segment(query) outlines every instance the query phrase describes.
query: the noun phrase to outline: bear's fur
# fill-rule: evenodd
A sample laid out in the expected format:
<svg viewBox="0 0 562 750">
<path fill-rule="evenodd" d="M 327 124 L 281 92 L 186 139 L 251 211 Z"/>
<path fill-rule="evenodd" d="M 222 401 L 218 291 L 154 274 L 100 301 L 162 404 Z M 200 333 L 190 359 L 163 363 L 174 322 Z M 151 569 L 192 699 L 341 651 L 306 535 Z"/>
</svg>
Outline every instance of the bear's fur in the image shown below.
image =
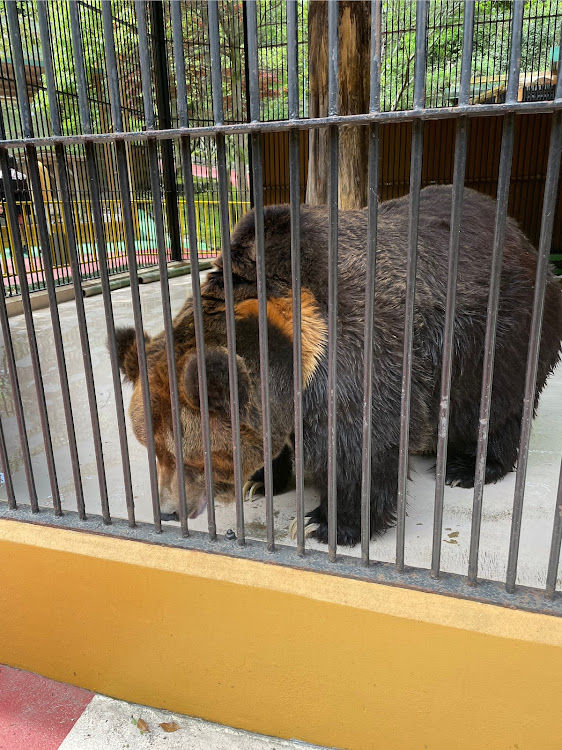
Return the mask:
<svg viewBox="0 0 562 750">
<path fill-rule="evenodd" d="M 409 198 L 405 197 L 379 205 L 373 358 L 371 531 L 377 535 L 394 523 L 397 489 Z M 465 190 L 459 253 L 447 471 L 448 484 L 473 487 L 496 202 L 469 189 Z M 339 212 L 337 367 L 337 515 L 339 544 L 354 544 L 360 539 L 364 307 L 364 283 L 366 267 L 367 211 Z M 436 451 L 452 191 L 450 187 L 434 186 L 421 191 L 413 347 L 410 436 L 410 452 L 420 454 Z M 508 218 L 505 235 L 486 475 L 486 482 L 496 482 L 515 467 L 518 448 L 537 254 L 513 220 Z M 301 217 L 304 450 L 305 468 L 321 493 L 321 504 L 309 518 L 318 525 L 313 535 L 327 542 L 327 415 L 328 214 L 324 210 L 302 206 Z M 264 211 L 272 438 L 278 489 L 283 485 L 288 465 L 286 444 L 293 430 L 292 335 L 290 217 L 289 206 L 272 206 Z M 262 451 L 254 213 L 249 211 L 236 226 L 231 242 L 240 389 L 243 474 L 246 480 L 261 467 Z M 213 477 L 218 496 L 233 498 L 233 476 L 222 258 L 202 286 L 213 461 Z M 197 514 L 205 505 L 203 464 L 192 304 L 189 299 L 173 322 L 182 411 L 187 493 L 190 513 Z M 146 344 L 162 501 L 170 508 L 177 508 L 165 342 L 162 334 Z M 548 274 L 535 402 L 558 360 L 562 333 L 562 294 L 558 280 Z M 121 369 L 135 384 L 130 413 L 136 435 L 142 442 L 145 430 L 134 340 L 126 329 L 118 334 Z"/>
</svg>

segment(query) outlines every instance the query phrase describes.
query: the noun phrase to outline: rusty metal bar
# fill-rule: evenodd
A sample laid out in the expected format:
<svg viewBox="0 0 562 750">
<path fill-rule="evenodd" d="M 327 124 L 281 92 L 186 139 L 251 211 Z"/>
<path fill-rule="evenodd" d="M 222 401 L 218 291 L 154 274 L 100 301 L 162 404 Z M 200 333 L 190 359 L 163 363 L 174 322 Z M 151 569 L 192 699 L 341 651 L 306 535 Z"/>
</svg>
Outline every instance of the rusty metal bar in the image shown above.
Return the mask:
<svg viewBox="0 0 562 750">
<path fill-rule="evenodd" d="M 46 460 L 53 505 L 56 515 L 62 515 L 61 502 L 57 478 L 47 405 L 39 352 L 34 323 L 24 255 L 19 227 L 15 200 L 8 161 L 8 153 L 4 148 L 0 148 L 0 170 L 5 177 L 3 181 L 9 222 L 11 229 L 12 243 L 12 249 L 19 271 L 19 281 L 30 356 Z M 37 499 L 32 493 L 30 499 L 32 508 L 35 512 L 39 511 Z M 4 134 L 4 127 L 2 118 L 0 113 L 0 140 Z"/>
<path fill-rule="evenodd" d="M 362 482 L 361 491 L 361 557 L 363 565 L 369 566 L 369 551 L 371 530 L 372 419 L 373 340 L 374 324 L 376 263 L 377 230 L 379 191 L 380 124 L 372 123 L 369 128 L 368 185 L 368 235 L 365 292 L 364 363 L 363 404 Z M 370 111 L 377 112 L 380 108 L 381 36 L 382 0 L 371 0 L 371 58 L 370 81 Z"/>
<path fill-rule="evenodd" d="M 329 227 L 328 246 L 328 467 L 327 502 L 329 558 L 331 562 L 336 562 L 337 546 L 337 426 L 336 422 L 337 408 L 337 327 L 338 253 L 338 198 L 339 184 L 338 180 L 339 158 L 339 131 L 336 125 L 330 124 L 328 128 L 329 171 L 328 194 Z M 339 3 L 335 0 L 328 4 L 328 45 L 330 52 L 328 63 L 329 79 L 328 108 L 330 117 L 336 115 L 338 110 L 339 88 L 339 54 Z"/>
<path fill-rule="evenodd" d="M 61 389 L 61 394 L 70 455 L 77 506 L 80 517 L 85 519 L 85 507 L 75 428 L 61 327 L 55 288 L 55 282 L 50 240 L 46 217 L 44 200 L 39 171 L 37 149 L 30 144 L 26 149 L 29 176 L 31 184 L 35 215 L 41 249 L 41 254 L 48 297 L 50 314 L 54 340 L 54 345 Z M 56 103 L 56 93 L 52 63 L 49 30 L 46 5 L 42 3 L 37 6 L 41 43 L 44 51 L 43 62 L 47 86 L 48 96 Z M 60 134 L 60 125 L 58 107 L 50 108 L 51 125 L 54 133 Z M 21 108 L 25 112 L 29 105 L 26 97 Z"/>
<path fill-rule="evenodd" d="M 274 533 L 274 519 L 272 473 L 271 416 L 269 385 L 269 364 L 266 275 L 265 258 L 264 212 L 261 134 L 256 133 L 251 136 L 254 211 L 255 221 L 256 267 L 258 302 L 260 367 L 264 469 L 264 481 L 266 508 L 266 530 L 268 551 L 273 552 L 275 548 Z M 249 79 L 250 115 L 252 121 L 259 121 L 260 113 L 257 14 L 257 3 L 251 3 L 247 9 L 248 75 Z"/>
<path fill-rule="evenodd" d="M 417 258 L 418 226 L 422 169 L 423 143 L 423 120 L 418 120 L 413 123 L 411 149 L 409 232 L 407 256 L 405 318 L 403 352 L 402 395 L 401 402 L 397 518 L 396 567 L 399 572 L 404 571 L 405 543 L 406 495 L 408 472 L 408 459 L 413 339 Z M 423 0 L 416 0 L 416 38 L 414 84 L 414 109 L 422 109 L 425 102 L 426 55 L 426 35 L 428 10 L 429 4 Z"/>
<path fill-rule="evenodd" d="M 150 179 L 158 252 L 158 262 L 167 359 L 173 436 L 179 498 L 179 518 L 183 537 L 189 535 L 183 450 L 183 435 L 174 342 L 174 333 L 171 309 L 167 264 L 166 243 L 158 162 L 158 143 L 150 140 L 147 145 Z M 155 121 L 152 97 L 152 76 L 147 31 L 147 6 L 145 0 L 139 0 L 135 3 L 139 35 L 139 50 L 145 118 L 148 130 L 155 128 Z M 175 206 L 177 224 L 177 197 L 174 192 L 173 199 Z M 179 222 L 177 228 L 178 235 L 175 239 L 179 240 Z"/>
<path fill-rule="evenodd" d="M 545 593 L 548 598 L 554 597 L 556 590 L 557 579 L 560 557 L 562 542 L 562 461 L 561 463 L 559 481 L 556 500 L 551 545 L 547 573 L 546 586 Z"/>
<path fill-rule="evenodd" d="M 556 112 L 553 117 L 548 157 L 538 251 L 533 308 L 530 331 L 520 442 L 519 444 L 508 562 L 506 578 L 506 590 L 511 594 L 515 590 L 523 505 L 532 421 L 534 415 L 536 383 L 545 297 L 556 205 L 558 192 L 562 152 L 562 112 Z M 562 76 L 558 77 L 556 97 L 562 97 Z"/>
<path fill-rule="evenodd" d="M 155 446 L 144 333 L 140 297 L 135 247 L 134 229 L 125 145 L 125 141 L 116 141 L 115 145 L 128 261 L 135 332 L 139 366 L 139 372 L 145 420 L 153 515 L 155 530 L 161 533 L 161 520 Z M 110 0 L 102 0 L 102 13 L 107 71 L 114 135 L 123 131 L 117 63 L 113 33 L 113 22 Z"/>
<path fill-rule="evenodd" d="M 499 104 L 484 104 L 429 108 L 418 110 L 385 111 L 352 115 L 341 115 L 313 118 L 303 118 L 297 121 L 299 129 L 304 130 L 325 127 L 331 125 L 341 126 L 368 125 L 374 122 L 382 123 L 454 119 L 460 117 L 496 116 L 500 114 L 526 114 L 551 113 L 562 108 L 562 104 L 549 100 L 543 101 L 513 102 Z M 143 131 L 122 131 L 86 135 L 48 136 L 28 138 L 15 138 L 6 140 L 2 145 L 9 150 L 17 149 L 30 145 L 38 147 L 45 146 L 82 144 L 87 141 L 94 143 L 141 142 L 151 140 L 174 140 L 188 135 L 192 137 L 210 137 L 246 134 L 257 132 L 286 132 L 292 130 L 297 124 L 296 120 L 279 120 L 228 124 L 222 123 L 206 126 L 195 126 L 165 130 Z M 110 0 L 101 0 L 102 4 Z"/>
<path fill-rule="evenodd" d="M 131 472 L 124 406 L 116 343 L 114 318 L 109 279 L 106 243 L 100 193 L 100 181 L 96 162 L 95 147 L 92 143 L 85 143 L 85 151 L 93 218 L 96 236 L 96 246 L 99 263 L 100 277 L 105 316 L 117 420 L 128 519 L 131 526 L 135 526 L 135 514 Z M 76 68 L 77 88 L 82 129 L 86 133 L 92 133 L 92 127 L 89 106 L 80 20 L 77 5 L 70 4 L 70 19 Z M 46 18 L 46 11 L 43 4 L 37 7 L 39 13 Z M 52 60 L 48 64 L 54 89 L 54 76 L 52 76 Z"/>
<path fill-rule="evenodd" d="M 15 491 L 13 482 L 7 449 L 1 414 L 0 416 L 0 466 L 3 476 L 3 483 L 5 484 L 6 488 L 8 507 L 11 511 L 17 509 L 17 505 Z"/>
<path fill-rule="evenodd" d="M 438 434 L 433 532 L 431 575 L 437 579 L 440 574 L 441 545 L 445 480 L 446 476 L 447 450 L 450 413 L 451 378 L 454 346 L 454 325 L 458 260 L 468 144 L 468 121 L 466 117 L 457 119 L 453 183 L 453 198 L 452 203 L 447 285 L 447 295 L 443 341 L 443 361 L 437 435 Z M 465 5 L 460 93 L 459 100 L 464 103 L 468 102 L 469 94 L 473 39 L 474 17 L 474 0 L 469 0 Z"/>
<path fill-rule="evenodd" d="M 236 510 L 238 543 L 243 546 L 245 542 L 243 482 L 241 456 L 240 423 L 237 361 L 236 356 L 236 338 L 232 268 L 232 262 L 230 242 L 225 137 L 223 133 L 217 133 L 216 138 L 222 251 L 226 314 L 227 344 L 229 371 L 230 399 Z M 213 103 L 215 124 L 223 123 L 222 84 L 219 33 L 218 4 L 216 0 L 208 0 L 208 9 Z"/>
<path fill-rule="evenodd" d="M 494 231 L 494 240 L 487 315 L 480 414 L 479 420 L 471 534 L 468 570 L 468 580 L 471 585 L 477 585 L 478 561 L 483 496 L 485 479 L 493 378 L 496 330 L 498 314 L 503 251 L 507 214 L 514 141 L 515 115 L 511 113 L 504 118 L 498 179 L 496 216 Z M 517 0 L 514 4 L 510 66 L 507 101 L 512 101 L 517 95 L 517 87 L 514 81 L 519 81 L 519 68 L 521 56 L 521 40 L 523 16 L 523 0 Z"/>
<path fill-rule="evenodd" d="M 293 319 L 293 365 L 295 432 L 295 454 L 297 551 L 299 557 L 305 554 L 304 460 L 303 441 L 303 380 L 302 363 L 301 286 L 300 209 L 300 136 L 297 128 L 289 132 L 289 159 L 291 238 L 291 264 Z M 298 119 L 299 109 L 297 12 L 297 0 L 287 0 L 287 40 L 289 115 L 290 119 Z"/>
<path fill-rule="evenodd" d="M 188 230 L 189 253 L 191 273 L 193 308 L 201 415 L 208 525 L 208 530 L 211 540 L 216 540 L 216 528 L 210 435 L 210 429 L 208 399 L 202 305 L 199 272 L 198 248 L 190 140 L 189 136 L 183 136 L 180 141 Z M 188 127 L 187 92 L 182 28 L 181 5 L 178 1 L 170 5 L 173 30 L 174 52 L 176 63 L 177 101 L 179 119 L 181 127 Z"/>
</svg>

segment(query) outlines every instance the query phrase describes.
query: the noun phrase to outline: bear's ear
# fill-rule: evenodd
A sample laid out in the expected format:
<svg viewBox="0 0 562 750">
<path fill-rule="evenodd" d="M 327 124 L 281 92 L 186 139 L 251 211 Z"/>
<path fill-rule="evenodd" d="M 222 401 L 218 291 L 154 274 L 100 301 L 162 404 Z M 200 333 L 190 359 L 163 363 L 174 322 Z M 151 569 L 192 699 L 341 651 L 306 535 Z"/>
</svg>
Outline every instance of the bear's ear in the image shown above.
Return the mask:
<svg viewBox="0 0 562 750">
<path fill-rule="evenodd" d="M 133 383 L 138 379 L 139 373 L 138 353 L 135 332 L 134 328 L 115 328 L 115 334 L 119 367 L 127 380 Z M 145 332 L 144 337 L 147 344 L 150 339 Z"/>
<path fill-rule="evenodd" d="M 209 409 L 213 412 L 230 415 L 230 391 L 227 349 L 221 349 L 208 350 L 205 355 L 207 387 Z M 192 403 L 198 408 L 200 403 L 197 361 L 196 355 L 192 354 L 188 359 L 185 370 L 185 384 L 188 396 Z M 239 404 L 241 410 L 245 408 L 249 401 L 250 381 L 246 367 L 241 357 L 237 356 Z"/>
</svg>

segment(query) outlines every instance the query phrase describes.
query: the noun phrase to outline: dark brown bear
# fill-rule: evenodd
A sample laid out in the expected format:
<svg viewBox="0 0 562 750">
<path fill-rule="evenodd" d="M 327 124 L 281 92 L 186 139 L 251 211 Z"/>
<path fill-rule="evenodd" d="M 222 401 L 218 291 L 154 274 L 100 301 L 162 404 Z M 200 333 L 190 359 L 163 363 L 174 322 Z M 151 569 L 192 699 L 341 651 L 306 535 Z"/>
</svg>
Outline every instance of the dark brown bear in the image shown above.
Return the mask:
<svg viewBox="0 0 562 750">
<path fill-rule="evenodd" d="M 382 203 L 379 209 L 374 342 L 371 533 L 378 534 L 394 523 L 396 508 L 409 197 Z M 496 202 L 476 192 L 466 189 L 460 242 L 447 474 L 448 484 L 473 487 L 490 270 Z M 339 218 L 337 462 L 338 544 L 354 544 L 360 539 L 360 512 L 363 376 L 364 293 L 367 231 L 367 211 L 341 212 Z M 410 449 L 413 454 L 436 452 L 452 190 L 449 186 L 425 188 L 421 193 L 413 350 Z M 486 482 L 495 482 L 513 470 L 517 457 L 537 255 L 514 221 L 508 219 L 505 238 L 486 476 Z M 317 525 L 312 535 L 327 542 L 327 359 L 328 217 L 324 210 L 301 207 L 301 237 L 303 304 L 304 466 L 322 495 L 321 503 L 308 519 Z M 273 451 L 281 457 L 274 463 L 276 491 L 282 490 L 289 466 L 286 445 L 293 429 L 293 416 L 290 217 L 287 205 L 265 209 L 265 229 L 272 434 Z M 244 479 L 251 477 L 263 462 L 262 452 L 254 217 L 251 211 L 237 224 L 232 237 L 232 248 Z M 211 420 L 214 483 L 219 497 L 233 498 L 233 472 L 222 265 L 220 257 L 216 269 L 202 286 Z M 205 501 L 197 374 L 191 300 L 187 301 L 174 323 L 183 426 L 187 495 L 192 516 L 202 511 Z M 177 508 L 167 369 L 163 334 L 147 343 L 149 370 L 163 510 L 171 513 Z M 562 331 L 562 293 L 557 279 L 548 275 L 535 404 L 547 378 L 558 361 Z M 144 442 L 144 425 L 134 338 L 130 329 L 118 332 L 122 371 L 136 384 L 130 411 L 137 438 Z"/>
</svg>

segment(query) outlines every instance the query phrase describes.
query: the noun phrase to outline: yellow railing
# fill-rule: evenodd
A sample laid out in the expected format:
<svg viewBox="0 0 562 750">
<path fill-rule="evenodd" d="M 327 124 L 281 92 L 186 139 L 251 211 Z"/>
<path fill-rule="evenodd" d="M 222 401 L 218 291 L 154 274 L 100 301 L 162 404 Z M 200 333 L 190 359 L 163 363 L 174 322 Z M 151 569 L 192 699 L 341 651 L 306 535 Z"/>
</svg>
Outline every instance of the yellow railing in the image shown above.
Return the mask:
<svg viewBox="0 0 562 750">
<path fill-rule="evenodd" d="M 98 259 L 96 245 L 96 237 L 90 200 L 78 199 L 72 201 L 73 220 L 79 263 L 89 275 L 96 275 Z M 152 200 L 147 198 L 132 198 L 131 203 L 137 256 L 140 262 L 156 261 L 157 243 Z M 220 252 L 220 205 L 218 200 L 205 199 L 195 199 L 195 208 L 199 253 L 200 257 L 212 256 Z M 109 260 L 117 259 L 122 260 L 111 270 L 119 270 L 127 254 L 121 199 L 103 198 L 101 204 Z M 68 252 L 68 234 L 61 201 L 45 196 L 45 211 L 50 239 L 52 259 L 55 269 L 70 268 Z M 39 235 L 32 201 L 17 202 L 20 235 L 27 256 L 26 269 L 29 274 L 42 272 Z M 0 258 L 3 276 L 16 276 L 18 272 L 16 261 L 11 249 L 13 245 L 12 229 L 7 221 L 3 221 L 1 227 Z M 178 202 L 180 227 L 183 254 L 187 255 L 188 244 L 187 207 L 185 200 L 181 197 Z M 228 205 L 230 230 L 251 205 L 246 201 L 230 201 Z M 2 218 L 7 217 L 7 205 L 2 201 Z"/>
</svg>

